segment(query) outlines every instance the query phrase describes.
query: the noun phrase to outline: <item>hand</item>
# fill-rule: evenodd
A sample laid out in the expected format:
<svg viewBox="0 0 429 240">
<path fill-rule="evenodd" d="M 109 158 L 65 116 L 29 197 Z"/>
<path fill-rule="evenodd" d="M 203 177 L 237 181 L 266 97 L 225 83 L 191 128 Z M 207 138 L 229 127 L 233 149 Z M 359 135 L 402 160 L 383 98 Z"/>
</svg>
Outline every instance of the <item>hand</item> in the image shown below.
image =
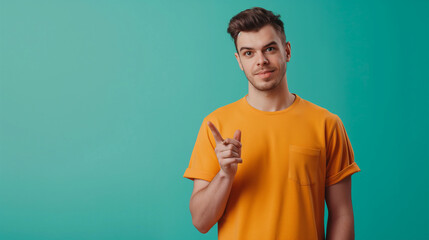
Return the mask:
<svg viewBox="0 0 429 240">
<path fill-rule="evenodd" d="M 242 163 L 241 154 L 241 131 L 237 129 L 234 134 L 234 138 L 232 140 L 231 138 L 223 139 L 221 135 L 217 129 L 214 124 L 209 121 L 207 123 L 213 134 L 216 144 L 215 150 L 221 169 L 227 176 L 234 177 L 236 173 L 238 163 Z"/>
</svg>

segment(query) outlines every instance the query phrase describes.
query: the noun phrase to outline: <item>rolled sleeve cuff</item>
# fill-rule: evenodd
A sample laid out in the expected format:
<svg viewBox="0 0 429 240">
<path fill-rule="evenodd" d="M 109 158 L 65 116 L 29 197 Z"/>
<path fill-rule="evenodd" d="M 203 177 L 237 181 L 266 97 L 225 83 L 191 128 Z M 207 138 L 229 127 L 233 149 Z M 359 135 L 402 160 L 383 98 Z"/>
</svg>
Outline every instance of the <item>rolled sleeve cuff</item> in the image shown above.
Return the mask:
<svg viewBox="0 0 429 240">
<path fill-rule="evenodd" d="M 213 175 L 212 173 L 199 170 L 191 169 L 192 168 L 187 168 L 183 176 L 185 178 L 187 178 L 191 180 L 198 179 L 200 179 L 205 180 L 211 182 L 214 177 L 217 174 Z"/>
<path fill-rule="evenodd" d="M 352 164 L 341 170 L 341 171 L 334 175 L 326 179 L 325 184 L 326 187 L 337 183 L 348 176 L 360 171 L 361 171 L 356 162 L 353 162 Z"/>
</svg>

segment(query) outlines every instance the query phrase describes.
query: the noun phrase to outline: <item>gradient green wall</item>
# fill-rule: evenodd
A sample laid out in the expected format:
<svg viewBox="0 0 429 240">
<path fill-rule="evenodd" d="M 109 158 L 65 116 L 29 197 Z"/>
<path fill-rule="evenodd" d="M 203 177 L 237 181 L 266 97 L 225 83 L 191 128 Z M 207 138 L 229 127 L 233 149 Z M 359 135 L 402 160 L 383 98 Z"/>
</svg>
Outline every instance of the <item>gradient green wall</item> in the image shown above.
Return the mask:
<svg viewBox="0 0 429 240">
<path fill-rule="evenodd" d="M 233 42 L 226 32 L 229 19 L 242 10 L 255 6 L 261 6 L 282 15 L 288 39 L 291 43 L 292 57 L 287 73 L 290 91 L 339 115 L 343 121 L 355 151 L 355 159 L 362 171 L 353 175 L 352 197 L 354 206 L 356 239 L 427 239 L 429 235 L 428 123 L 429 119 L 428 23 L 429 1 L 264 1 L 193 1 L 1 1 L 0 5 L 0 239 L 217 239 L 217 224 L 204 236 L 193 227 L 189 210 L 189 202 L 193 182 L 182 177 L 187 166 L 200 124 L 205 116 L 217 108 L 237 100 L 247 93 L 247 80 L 235 61 Z"/>
</svg>

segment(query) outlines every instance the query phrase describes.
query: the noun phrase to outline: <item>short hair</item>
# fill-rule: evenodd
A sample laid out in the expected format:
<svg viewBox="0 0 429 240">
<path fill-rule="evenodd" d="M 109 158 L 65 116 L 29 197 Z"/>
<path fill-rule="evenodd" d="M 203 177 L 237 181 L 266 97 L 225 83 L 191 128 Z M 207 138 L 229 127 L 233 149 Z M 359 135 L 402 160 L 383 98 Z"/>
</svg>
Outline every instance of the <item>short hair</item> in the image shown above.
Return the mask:
<svg viewBox="0 0 429 240">
<path fill-rule="evenodd" d="M 234 41 L 235 47 L 238 53 L 237 44 L 237 40 L 238 34 L 242 31 L 257 31 L 263 27 L 269 24 L 279 33 L 282 41 L 286 43 L 286 37 L 284 29 L 284 24 L 280 19 L 280 15 L 275 15 L 273 12 L 260 7 L 252 7 L 254 8 L 244 10 L 231 18 L 227 31 L 230 34 Z"/>
</svg>

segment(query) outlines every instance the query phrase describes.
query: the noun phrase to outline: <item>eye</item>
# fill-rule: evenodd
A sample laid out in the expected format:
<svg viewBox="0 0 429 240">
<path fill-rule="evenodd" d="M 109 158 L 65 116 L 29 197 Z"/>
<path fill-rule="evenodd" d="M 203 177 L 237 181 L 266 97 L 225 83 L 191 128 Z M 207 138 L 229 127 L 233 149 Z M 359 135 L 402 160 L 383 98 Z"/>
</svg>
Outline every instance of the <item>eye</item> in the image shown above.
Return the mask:
<svg viewBox="0 0 429 240">
<path fill-rule="evenodd" d="M 246 53 L 252 53 L 249 51 L 248 51 L 244 53 L 245 56 L 249 56 L 251 55 Z"/>
<path fill-rule="evenodd" d="M 273 47 L 268 47 L 267 50 L 270 49 L 275 50 L 275 48 Z"/>
</svg>

